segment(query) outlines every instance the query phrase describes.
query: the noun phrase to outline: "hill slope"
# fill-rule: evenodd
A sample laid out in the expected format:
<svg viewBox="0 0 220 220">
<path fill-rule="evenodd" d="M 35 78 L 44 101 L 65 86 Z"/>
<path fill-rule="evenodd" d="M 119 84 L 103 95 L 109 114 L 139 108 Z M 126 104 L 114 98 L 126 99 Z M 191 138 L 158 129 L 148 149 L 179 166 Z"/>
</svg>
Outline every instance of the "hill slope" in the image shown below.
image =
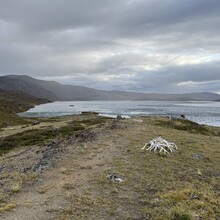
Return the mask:
<svg viewBox="0 0 220 220">
<path fill-rule="evenodd" d="M 54 81 L 48 81 L 38 80 L 26 75 L 9 75 L 0 77 L 0 89 L 9 90 L 18 90 L 36 97 L 48 99 L 52 101 L 62 101 L 85 100 L 89 101 L 94 100 L 159 100 L 182 101 L 190 101 L 194 100 L 201 101 L 213 101 L 220 100 L 220 95 L 212 93 L 197 93 L 175 94 L 143 93 L 128 92 L 122 91 L 107 91 L 84 87 L 81 86 L 63 85 Z"/>
<path fill-rule="evenodd" d="M 1 90 L 0 88 L 0 112 L 11 113 L 16 113 L 28 110 L 30 108 L 35 106 L 33 105 L 37 105 L 42 104 L 48 102 L 48 100 L 44 99 L 37 98 L 26 94 L 20 91 L 9 91 Z"/>
<path fill-rule="evenodd" d="M 10 125 L 25 124 L 26 120 L 17 116 L 14 113 L 22 112 L 27 110 L 37 105 L 48 102 L 48 100 L 46 99 L 37 98 L 26 94 L 20 91 L 9 91 L 1 90 L 0 88 L 0 129 L 3 127 L 12 126 Z"/>
<path fill-rule="evenodd" d="M 54 94 L 50 91 L 46 89 L 43 89 L 43 88 L 38 81 L 28 76 L 20 76 L 8 75 L 10 76 L 6 76 L 0 77 L 0 89 L 5 90 L 20 91 L 24 93 L 28 94 L 35 97 L 41 98 L 45 98 L 49 100 L 56 100 L 56 98 Z"/>
</svg>

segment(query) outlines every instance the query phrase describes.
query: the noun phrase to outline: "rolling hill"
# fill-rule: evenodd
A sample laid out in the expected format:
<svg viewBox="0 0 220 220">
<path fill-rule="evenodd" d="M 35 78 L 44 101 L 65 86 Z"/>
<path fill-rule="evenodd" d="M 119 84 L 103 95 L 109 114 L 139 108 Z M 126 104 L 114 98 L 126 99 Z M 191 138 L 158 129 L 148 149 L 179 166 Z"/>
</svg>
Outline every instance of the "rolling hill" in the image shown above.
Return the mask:
<svg viewBox="0 0 220 220">
<path fill-rule="evenodd" d="M 28 109 L 37 105 L 49 102 L 49 100 L 35 97 L 28 95 L 20 91 L 9 91 L 1 90 L 0 88 L 0 112 L 9 113 L 16 113 L 28 110 Z"/>
<path fill-rule="evenodd" d="M 53 101 L 68 101 L 83 100 L 87 101 L 98 100 L 144 100 L 179 101 L 215 101 L 220 100 L 220 95 L 213 93 L 203 92 L 205 93 L 196 93 L 174 94 L 146 93 L 140 93 L 121 91 L 107 91 L 84 87 L 80 86 L 66 85 L 61 84 L 54 81 L 47 81 L 35 79 L 29 76 L 25 75 L 9 75 L 5 76 L 0 76 L 0 89 L 4 90 L 15 91 L 20 91 L 35 97 L 47 99 Z"/>
<path fill-rule="evenodd" d="M 25 124 L 28 122 L 23 118 L 18 117 L 15 113 L 26 111 L 31 108 L 37 105 L 49 102 L 49 100 L 40 98 L 37 98 L 26 94 L 20 91 L 9 91 L 1 90 L 0 88 L 0 130 L 4 127 L 17 125 L 21 124 Z"/>
</svg>

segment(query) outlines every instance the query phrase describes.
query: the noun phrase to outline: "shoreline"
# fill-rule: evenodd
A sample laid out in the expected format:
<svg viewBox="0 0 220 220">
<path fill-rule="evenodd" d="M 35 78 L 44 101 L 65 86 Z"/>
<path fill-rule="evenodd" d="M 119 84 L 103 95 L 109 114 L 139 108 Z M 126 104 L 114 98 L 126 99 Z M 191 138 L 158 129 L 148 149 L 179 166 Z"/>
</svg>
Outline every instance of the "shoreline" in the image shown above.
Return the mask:
<svg viewBox="0 0 220 220">
<path fill-rule="evenodd" d="M 80 101 L 76 102 L 70 101 L 72 102 L 55 102 L 38 106 L 34 109 L 31 109 L 28 113 L 24 113 L 18 114 L 22 116 L 39 117 L 53 117 L 66 115 L 79 114 L 84 111 L 92 111 L 99 112 L 99 114 L 109 117 L 117 117 L 117 115 L 121 115 L 125 117 L 152 116 L 161 116 L 177 118 L 181 116 L 181 115 L 185 115 L 188 119 L 200 124 L 204 124 L 212 126 L 219 127 L 220 125 L 220 115 L 219 113 L 220 107 L 219 103 L 215 103 L 211 105 L 204 104 L 197 106 L 188 106 L 188 101 L 186 106 L 184 106 L 184 102 L 172 102 L 172 104 L 165 102 L 164 103 L 147 101 L 148 102 L 139 101 L 131 102 L 133 101 L 115 102 L 114 101 L 108 102 L 109 101 L 92 102 Z M 69 107 L 70 104 L 75 106 L 73 107 Z"/>
<path fill-rule="evenodd" d="M 118 115 L 125 119 L 141 117 L 162 117 L 172 119 L 181 119 L 181 117 L 175 116 L 175 117 L 171 115 L 163 115 L 153 114 L 143 115 L 145 114 L 138 115 L 120 114 L 108 114 L 96 112 L 94 112 L 100 116 L 107 117 L 114 119 L 116 119 Z M 26 118 L 53 118 L 60 117 L 73 116 L 80 115 L 84 112 L 73 114 L 72 113 L 66 114 L 65 113 L 61 114 L 62 113 L 56 114 L 52 113 L 51 116 L 48 112 L 46 116 L 45 113 L 41 114 L 41 113 L 37 115 L 25 115 L 25 113 L 23 112 L 15 114 L 18 115 L 20 117 L 25 119 Z M 208 124 L 203 123 L 200 123 L 196 121 L 185 118 L 185 120 L 188 120 L 196 123 L 202 126 L 219 127 L 220 127 L 220 125 L 211 124 L 207 123 Z M 36 114 L 35 112 L 34 114 Z M 184 120 L 183 118 L 182 120 Z"/>
</svg>

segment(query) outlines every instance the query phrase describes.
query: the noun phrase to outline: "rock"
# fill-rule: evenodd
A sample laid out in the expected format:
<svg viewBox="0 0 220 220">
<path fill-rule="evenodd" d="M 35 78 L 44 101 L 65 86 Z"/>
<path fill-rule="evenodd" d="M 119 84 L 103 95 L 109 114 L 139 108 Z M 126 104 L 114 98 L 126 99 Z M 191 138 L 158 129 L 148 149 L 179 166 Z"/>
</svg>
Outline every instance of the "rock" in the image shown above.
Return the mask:
<svg viewBox="0 0 220 220">
<path fill-rule="evenodd" d="M 80 113 L 83 115 L 99 115 L 99 113 L 90 111 L 84 111 Z"/>
<path fill-rule="evenodd" d="M 116 116 L 118 117 L 115 117 L 119 120 L 123 118 L 122 117 L 119 113 L 119 115 Z"/>
<path fill-rule="evenodd" d="M 32 123 L 32 126 L 40 124 L 40 122 L 36 121 Z"/>
<path fill-rule="evenodd" d="M 37 164 L 31 169 L 35 172 L 37 172 L 48 169 L 50 166 L 51 168 L 52 162 L 52 158 L 56 157 L 55 156 L 59 151 L 59 143 L 54 141 L 51 141 L 46 147 L 44 151 L 42 151 L 42 156 Z"/>
<path fill-rule="evenodd" d="M 205 158 L 206 157 L 202 154 L 196 153 L 197 154 L 192 154 L 192 157 L 196 159 L 201 160 Z"/>
<path fill-rule="evenodd" d="M 113 173 L 108 173 L 110 174 L 107 174 L 106 178 L 111 181 L 114 182 L 115 182 L 119 183 L 123 181 L 123 180 Z"/>
<path fill-rule="evenodd" d="M 195 200 L 193 199 L 199 200 L 200 199 L 199 196 L 193 193 L 189 193 L 189 195 L 188 196 L 190 200 Z"/>
</svg>

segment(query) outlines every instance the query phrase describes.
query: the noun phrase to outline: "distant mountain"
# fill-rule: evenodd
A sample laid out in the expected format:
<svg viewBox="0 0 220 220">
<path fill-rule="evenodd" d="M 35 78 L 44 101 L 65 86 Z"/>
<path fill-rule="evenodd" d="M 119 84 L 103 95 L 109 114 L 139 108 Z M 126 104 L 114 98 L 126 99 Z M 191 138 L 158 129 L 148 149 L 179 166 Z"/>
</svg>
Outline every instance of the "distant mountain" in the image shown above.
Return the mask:
<svg viewBox="0 0 220 220">
<path fill-rule="evenodd" d="M 4 90 L 21 91 L 24 93 L 29 94 L 29 95 L 41 98 L 45 98 L 51 100 L 56 100 L 56 98 L 54 94 L 50 91 L 46 89 L 42 88 L 42 87 L 40 84 L 40 80 L 37 80 L 28 76 L 22 75 L 23 76 L 9 75 L 8 76 L 4 76 L 0 77 L 0 89 Z"/>
<path fill-rule="evenodd" d="M 147 93 L 140 93 L 120 91 L 108 91 L 100 90 L 79 86 L 65 85 L 58 83 L 54 81 L 46 81 L 35 79 L 29 76 L 25 75 L 10 75 L 6 76 L 0 76 L 0 89 L 7 90 L 15 90 L 20 91 L 33 96 L 41 98 L 45 98 L 52 101 L 66 101 L 83 100 L 87 101 L 98 100 L 159 100 L 164 101 L 168 100 L 173 101 L 213 101 L 220 100 L 220 95 L 213 93 L 206 93 L 208 92 L 200 93 L 171 94 Z"/>
</svg>

